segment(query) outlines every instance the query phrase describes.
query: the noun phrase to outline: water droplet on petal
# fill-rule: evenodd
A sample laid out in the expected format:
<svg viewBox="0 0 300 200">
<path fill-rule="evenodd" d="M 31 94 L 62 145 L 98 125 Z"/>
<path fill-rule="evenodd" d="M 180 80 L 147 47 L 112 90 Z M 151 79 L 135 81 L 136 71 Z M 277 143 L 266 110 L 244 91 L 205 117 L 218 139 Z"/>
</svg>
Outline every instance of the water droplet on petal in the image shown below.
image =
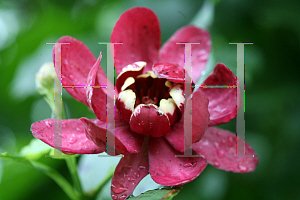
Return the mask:
<svg viewBox="0 0 300 200">
<path fill-rule="evenodd" d="M 219 143 L 218 142 L 214 142 L 214 145 L 217 149 L 219 147 Z"/>
<path fill-rule="evenodd" d="M 140 166 L 139 165 L 138 170 L 145 170 L 147 168 L 144 166 Z"/>
<path fill-rule="evenodd" d="M 221 144 L 226 144 L 226 140 L 224 139 L 223 138 L 221 142 L 223 143 Z"/>
<path fill-rule="evenodd" d="M 113 200 L 117 200 L 118 198 L 118 196 L 113 194 L 112 196 L 111 194 L 111 196 Z"/>
<path fill-rule="evenodd" d="M 217 154 L 219 158 L 223 158 L 225 153 L 223 149 L 217 149 Z"/>
<path fill-rule="evenodd" d="M 67 121 L 62 121 L 62 125 L 66 125 L 67 123 Z"/>
<path fill-rule="evenodd" d="M 191 162 L 187 163 L 184 164 L 183 167 L 195 167 L 197 164 L 197 162 L 192 160 Z"/>
<path fill-rule="evenodd" d="M 244 163 L 239 163 L 238 165 L 238 169 L 242 172 L 247 172 L 248 168 L 247 167 Z"/>
<path fill-rule="evenodd" d="M 51 128 L 52 126 L 50 122 L 46 121 L 45 122 L 47 128 Z"/>
<path fill-rule="evenodd" d="M 123 192 L 127 191 L 127 188 L 126 188 L 121 184 L 120 183 L 115 181 L 116 182 L 112 183 L 112 191 L 117 194 L 119 194 Z"/>
<path fill-rule="evenodd" d="M 70 80 L 74 80 L 74 76 L 72 75 L 70 75 L 68 76 Z"/>
<path fill-rule="evenodd" d="M 216 160 L 213 160 L 213 166 L 218 167 L 220 166 L 220 162 Z"/>
<path fill-rule="evenodd" d="M 128 181 L 131 182 L 136 180 L 136 179 L 132 177 L 128 177 Z"/>
<path fill-rule="evenodd" d="M 127 195 L 125 194 L 123 195 L 118 199 L 123 200 L 127 198 Z"/>
<path fill-rule="evenodd" d="M 228 136 L 228 142 L 229 146 L 233 146 L 234 140 L 232 136 Z"/>
<path fill-rule="evenodd" d="M 72 134 L 72 136 L 68 138 L 68 143 L 73 144 L 77 141 L 77 137 L 76 139 L 75 134 Z"/>
<path fill-rule="evenodd" d="M 75 129 L 79 132 L 83 132 L 83 129 L 78 127 Z"/>
<path fill-rule="evenodd" d="M 68 82 L 66 78 L 64 77 L 62 77 L 62 85 L 67 85 Z"/>
</svg>

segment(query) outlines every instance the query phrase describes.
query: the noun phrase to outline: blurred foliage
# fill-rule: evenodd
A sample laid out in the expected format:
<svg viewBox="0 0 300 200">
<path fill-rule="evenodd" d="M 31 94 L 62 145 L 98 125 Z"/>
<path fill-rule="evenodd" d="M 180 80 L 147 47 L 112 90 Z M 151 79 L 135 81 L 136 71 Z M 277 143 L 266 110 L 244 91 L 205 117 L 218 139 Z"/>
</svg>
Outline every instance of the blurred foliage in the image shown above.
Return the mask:
<svg viewBox="0 0 300 200">
<path fill-rule="evenodd" d="M 273 0 L 229 0 L 215 1 L 211 0 L 210 4 L 217 3 L 205 15 L 211 23 L 202 24 L 211 32 L 213 54 L 212 65 L 222 62 L 235 72 L 236 68 L 236 46 L 228 43 L 241 42 L 253 42 L 253 45 L 245 45 L 246 93 L 246 140 L 256 151 L 260 160 L 255 172 L 247 174 L 236 174 L 218 170 L 210 166 L 194 181 L 186 185 L 174 199 L 273 199 L 297 199 L 300 195 L 300 175 L 297 171 L 300 166 L 300 162 L 297 158 L 300 151 L 300 141 L 299 126 L 300 114 L 299 69 L 297 65 L 300 53 L 300 2 L 296 0 L 285 1 Z M 144 6 L 151 8 L 158 16 L 161 24 L 162 42 L 166 41 L 177 29 L 191 23 L 202 23 L 198 17 L 204 1 L 192 0 L 171 0 L 157 1 L 132 0 L 122 1 L 114 0 L 108 1 L 86 0 L 43 0 L 39 1 L 19 0 L 0 0 L 0 84 L 1 88 L 0 109 L 0 153 L 7 151 L 12 155 L 18 155 L 23 146 L 29 144 L 33 137 L 29 129 L 33 122 L 51 117 L 51 111 L 47 104 L 35 91 L 34 76 L 42 64 L 52 60 L 52 45 L 46 45 L 45 42 L 55 42 L 61 36 L 70 35 L 84 42 L 96 56 L 102 51 L 105 59 L 105 45 L 98 45 L 98 42 L 109 42 L 112 29 L 120 14 L 131 7 Z M 66 195 L 51 179 L 28 166 L 0 160 L 0 200 L 33 199 L 67 199 Z M 76 102 L 65 91 L 63 94 L 69 118 L 95 117 L 83 104 Z M 54 168 L 69 180 L 71 180 L 64 161 L 42 157 L 37 160 Z M 220 126 L 235 132 L 235 119 L 230 123 Z M 106 68 L 106 60 L 103 58 L 102 67 Z M 209 13 L 213 16 L 207 17 Z"/>
</svg>

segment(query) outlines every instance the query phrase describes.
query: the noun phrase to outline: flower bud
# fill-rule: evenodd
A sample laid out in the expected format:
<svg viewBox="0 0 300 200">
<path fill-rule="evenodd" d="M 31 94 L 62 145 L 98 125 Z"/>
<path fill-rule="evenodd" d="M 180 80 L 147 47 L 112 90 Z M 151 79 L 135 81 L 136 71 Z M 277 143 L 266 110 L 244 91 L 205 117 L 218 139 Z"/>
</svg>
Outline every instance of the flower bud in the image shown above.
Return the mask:
<svg viewBox="0 0 300 200">
<path fill-rule="evenodd" d="M 40 69 L 36 75 L 35 82 L 36 80 L 36 88 L 38 93 L 43 96 L 48 96 L 50 92 L 52 95 L 50 96 L 53 96 L 54 80 L 55 77 L 57 81 L 58 79 L 55 70 L 54 65 L 52 62 L 48 62 L 44 64 L 43 64 Z"/>
</svg>

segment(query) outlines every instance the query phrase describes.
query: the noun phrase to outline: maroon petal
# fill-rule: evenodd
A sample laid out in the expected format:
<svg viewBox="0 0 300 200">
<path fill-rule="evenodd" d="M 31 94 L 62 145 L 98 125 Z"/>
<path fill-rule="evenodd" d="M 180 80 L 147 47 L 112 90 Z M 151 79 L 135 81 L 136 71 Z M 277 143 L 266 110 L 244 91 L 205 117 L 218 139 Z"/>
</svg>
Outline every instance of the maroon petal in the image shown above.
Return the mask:
<svg viewBox="0 0 300 200">
<path fill-rule="evenodd" d="M 185 74 L 184 70 L 177 65 L 176 64 L 164 63 L 155 63 L 152 68 L 152 69 L 156 75 L 160 78 L 165 78 L 173 82 L 184 83 L 185 79 Z"/>
<path fill-rule="evenodd" d="M 67 87 L 64 87 L 76 100 L 81 102 L 88 106 L 85 95 L 85 90 L 84 86 L 86 85 L 88 75 L 90 70 L 95 63 L 96 59 L 89 49 L 80 41 L 76 39 L 69 36 L 65 36 L 60 38 L 57 42 L 60 43 L 71 43 L 69 44 L 61 44 L 61 74 L 57 70 L 58 77 L 62 77 L 62 84 Z M 98 74 L 101 85 L 106 85 L 106 77 L 104 72 L 102 68 L 100 67 Z M 53 49 L 53 60 L 55 64 L 55 49 Z"/>
<path fill-rule="evenodd" d="M 128 84 L 128 83 L 125 82 L 131 77 L 133 79 L 133 83 L 134 83 L 134 79 L 139 75 L 142 74 L 143 69 L 146 64 L 145 62 L 135 62 L 135 63 L 128 65 L 127 66 L 123 68 L 122 72 L 118 75 L 116 83 L 116 87 L 118 91 L 119 92 L 120 92 L 126 89 Z M 132 81 L 128 81 L 131 83 L 132 83 Z"/>
<path fill-rule="evenodd" d="M 197 91 L 193 93 L 192 100 L 190 97 L 187 101 L 187 105 L 186 107 L 184 116 L 186 121 L 185 120 L 183 124 L 183 120 L 173 125 L 170 134 L 166 135 L 165 137 L 174 148 L 179 151 L 182 152 L 190 147 L 187 143 L 186 141 L 184 149 L 184 142 L 186 138 L 184 137 L 189 137 L 189 133 L 184 133 L 184 123 L 189 123 L 188 118 L 189 120 L 189 115 L 193 114 L 192 115 L 191 117 L 192 121 L 191 125 L 186 128 L 189 128 L 185 131 L 192 131 L 192 143 L 198 142 L 203 136 L 208 126 L 209 119 L 208 104 L 208 100 L 204 93 L 199 91 Z M 189 107 L 193 110 L 189 110 L 188 108 Z"/>
<path fill-rule="evenodd" d="M 206 159 L 208 163 L 216 167 L 217 168 L 238 173 L 244 173 L 254 171 L 256 166 L 258 163 L 258 159 L 253 149 L 245 141 L 245 155 L 254 155 L 254 157 L 230 157 L 229 155 L 236 155 L 236 135 L 229 131 L 213 127 L 209 127 L 201 140 L 193 145 L 193 149 Z M 237 140 L 241 140 L 241 138 L 237 136 Z"/>
<path fill-rule="evenodd" d="M 112 199 L 116 199 L 123 200 L 133 192 L 135 188 L 142 179 L 149 173 L 148 171 L 149 167 L 148 158 L 148 140 L 146 140 L 141 148 L 139 153 L 133 154 L 128 154 L 123 157 L 116 168 L 113 176 L 112 181 L 111 191 Z"/>
<path fill-rule="evenodd" d="M 134 111 L 134 107 L 136 102 L 136 94 L 130 89 L 123 91 L 119 93 L 118 97 L 116 100 L 116 106 L 119 111 L 124 122 L 129 123 L 130 119 L 131 116 L 133 111 Z"/>
<path fill-rule="evenodd" d="M 139 152 L 141 146 L 143 141 L 143 136 L 137 134 L 132 132 L 127 124 L 121 122 L 117 123 L 115 123 L 115 133 L 108 132 L 106 127 L 106 123 L 104 123 L 98 120 L 92 120 L 85 118 L 81 118 L 82 123 L 85 125 L 87 137 L 91 140 L 98 146 L 105 151 L 106 147 L 106 134 L 115 134 L 115 147 L 116 153 L 121 154 L 135 153 Z"/>
<path fill-rule="evenodd" d="M 115 109 L 115 117 L 116 121 L 119 121 L 118 117 L 119 119 L 118 110 L 113 106 L 115 105 L 108 105 L 107 102 L 107 95 L 109 96 L 108 97 L 113 99 L 114 97 L 113 98 L 114 93 L 107 93 L 107 90 L 106 85 L 100 85 L 99 76 L 97 76 L 98 72 L 101 67 L 100 65 L 101 59 L 101 55 L 100 55 L 95 64 L 91 69 L 88 75 L 86 85 L 88 86 L 86 89 L 86 96 L 88 104 L 88 105 L 93 111 L 99 120 L 104 121 L 106 121 L 107 112 L 107 106 L 109 106 L 109 109 Z M 112 84 L 109 81 L 108 84 Z"/>
<path fill-rule="evenodd" d="M 145 71 L 151 70 L 153 63 L 157 61 L 158 53 L 160 46 L 160 31 L 159 22 L 154 12 L 147 8 L 139 7 L 130 9 L 121 15 L 114 28 L 111 37 L 111 43 L 124 43 L 122 44 L 116 44 L 114 48 L 115 52 L 115 66 L 117 74 L 121 74 L 122 68 L 132 63 L 139 61 L 143 61 L 147 63 L 147 65 L 144 70 Z"/>
<path fill-rule="evenodd" d="M 198 82 L 197 81 L 201 75 L 201 73 L 205 68 L 208 57 L 211 47 L 211 42 L 210 37 L 208 32 L 202 29 L 198 28 L 194 26 L 188 26 L 180 29 L 164 44 L 160 51 L 161 59 L 160 57 L 160 62 L 170 63 L 177 64 L 182 68 L 184 68 L 184 48 L 185 48 L 184 44 L 175 44 L 178 43 L 201 43 L 199 44 L 193 44 L 191 49 L 192 55 L 192 78 L 194 82 Z"/>
<path fill-rule="evenodd" d="M 214 126 L 228 122 L 232 119 L 237 115 L 237 109 L 239 110 L 241 106 L 240 92 L 239 85 L 239 80 L 238 83 L 237 88 L 198 88 L 205 93 L 209 100 L 209 106 L 208 106 L 210 114 L 210 121 L 209 126 Z M 203 83 L 203 85 L 226 86 L 232 86 L 236 85 L 237 78 L 235 76 L 224 64 L 218 63 L 214 69 L 213 73 L 209 75 L 207 79 Z M 236 99 L 238 95 L 238 103 Z"/>
<path fill-rule="evenodd" d="M 62 146 L 61 148 L 63 152 L 71 153 L 76 154 L 94 154 L 101 153 L 104 151 L 98 147 L 91 141 L 86 137 L 85 131 L 85 127 L 79 119 L 71 119 L 67 120 L 61 120 L 62 128 L 62 132 L 55 137 L 61 137 L 62 142 Z M 42 121 L 36 122 L 31 126 L 31 130 L 35 138 L 39 139 L 49 145 L 54 147 L 54 119 L 47 119 Z"/>
<path fill-rule="evenodd" d="M 151 104 L 140 104 L 134 111 L 130 119 L 130 126 L 131 130 L 142 135 L 157 137 L 160 137 L 169 133 L 171 129 L 170 127 L 170 123 L 167 115 L 162 111 L 155 105 Z"/>
<path fill-rule="evenodd" d="M 205 160 L 201 157 L 175 157 L 182 154 L 174 149 L 165 139 L 161 137 L 162 138 L 150 138 L 149 149 L 149 162 L 150 174 L 152 178 L 156 183 L 168 186 L 175 185 L 180 185 L 184 184 L 193 180 L 203 171 L 207 164 Z"/>
</svg>

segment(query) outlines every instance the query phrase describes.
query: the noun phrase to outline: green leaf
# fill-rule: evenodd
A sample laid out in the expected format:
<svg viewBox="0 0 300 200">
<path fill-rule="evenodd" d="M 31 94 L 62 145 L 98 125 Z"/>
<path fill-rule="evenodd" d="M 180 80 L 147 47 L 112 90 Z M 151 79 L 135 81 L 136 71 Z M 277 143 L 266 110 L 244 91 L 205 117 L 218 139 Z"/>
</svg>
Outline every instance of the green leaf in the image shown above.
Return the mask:
<svg viewBox="0 0 300 200">
<path fill-rule="evenodd" d="M 182 187 L 173 187 L 169 188 L 165 188 L 153 190 L 148 191 L 138 196 L 129 198 L 131 200 L 170 200 L 174 198 L 179 192 L 181 188 Z"/>
<path fill-rule="evenodd" d="M 191 24 L 202 28 L 207 29 L 212 25 L 214 18 L 214 13 L 215 7 L 213 2 L 211 1 L 204 1 L 204 2 L 201 8 L 195 16 L 191 22 Z"/>
<path fill-rule="evenodd" d="M 47 154 L 48 153 L 49 153 L 52 148 L 48 145 L 39 140 L 34 138 L 35 139 L 32 139 L 28 145 L 23 147 L 20 152 L 21 156 L 27 158 L 31 160 L 36 160 L 42 156 Z"/>
<path fill-rule="evenodd" d="M 56 149 L 52 148 L 52 149 L 49 154 L 51 156 L 48 156 L 54 159 L 67 159 L 69 157 L 76 157 L 80 155 L 78 154 L 71 154 L 73 155 L 69 154 L 65 154 Z M 56 151 L 58 152 L 55 152 Z"/>
<path fill-rule="evenodd" d="M 2 161 L 0 159 L 0 183 L 1 185 L 1 181 L 3 173 L 2 170 L 3 172 Z"/>
<path fill-rule="evenodd" d="M 38 171 L 48 176 L 58 184 L 62 189 L 69 197 L 71 199 L 75 200 L 79 200 L 78 196 L 75 194 L 73 188 L 65 178 L 59 173 L 54 169 L 48 166 L 38 162 L 26 159 L 27 158 L 21 157 L 13 156 L 6 152 L 7 153 L 4 153 L 0 154 L 0 158 L 7 161 L 15 162 L 27 165 L 32 167 Z"/>
</svg>

